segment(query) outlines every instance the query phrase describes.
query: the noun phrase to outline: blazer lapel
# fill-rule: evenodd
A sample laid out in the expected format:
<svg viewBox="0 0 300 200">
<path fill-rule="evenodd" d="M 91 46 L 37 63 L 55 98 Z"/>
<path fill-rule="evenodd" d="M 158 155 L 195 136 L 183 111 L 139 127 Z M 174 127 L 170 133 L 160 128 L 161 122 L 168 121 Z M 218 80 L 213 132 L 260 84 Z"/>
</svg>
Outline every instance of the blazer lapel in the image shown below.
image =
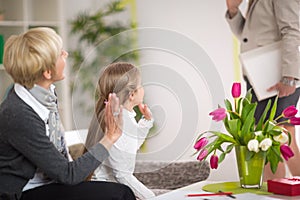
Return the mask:
<svg viewBox="0 0 300 200">
<path fill-rule="evenodd" d="M 247 18 L 250 16 L 256 4 L 259 0 L 249 0 L 249 4 L 246 16 L 247 16 Z"/>
</svg>

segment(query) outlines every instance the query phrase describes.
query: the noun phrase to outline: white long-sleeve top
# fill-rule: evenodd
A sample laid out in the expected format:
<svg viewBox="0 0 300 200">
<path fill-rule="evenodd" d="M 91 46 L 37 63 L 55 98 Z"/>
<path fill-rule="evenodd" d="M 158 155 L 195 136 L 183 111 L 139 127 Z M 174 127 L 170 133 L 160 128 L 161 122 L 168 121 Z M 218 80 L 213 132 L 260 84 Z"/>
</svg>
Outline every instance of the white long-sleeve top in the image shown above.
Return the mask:
<svg viewBox="0 0 300 200">
<path fill-rule="evenodd" d="M 133 111 L 131 112 L 123 108 L 123 131 L 122 135 L 109 151 L 109 156 L 107 160 L 100 166 L 96 169 L 92 180 L 101 181 L 112 181 L 121 183 L 126 185 L 130 187 L 139 199 L 145 199 L 150 198 L 155 196 L 153 192 L 150 190 L 133 175 L 135 164 L 137 151 L 143 143 L 150 129 L 153 125 L 153 119 L 147 120 L 143 118 L 137 123 L 135 119 L 136 113 Z"/>
</svg>

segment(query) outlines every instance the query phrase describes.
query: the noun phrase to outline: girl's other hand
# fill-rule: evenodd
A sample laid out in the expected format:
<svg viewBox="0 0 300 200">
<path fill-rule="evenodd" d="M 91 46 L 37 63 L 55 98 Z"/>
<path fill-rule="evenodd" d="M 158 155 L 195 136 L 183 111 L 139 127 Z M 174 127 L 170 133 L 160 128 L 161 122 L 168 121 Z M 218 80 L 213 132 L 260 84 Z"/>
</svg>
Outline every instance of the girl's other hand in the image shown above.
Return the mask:
<svg viewBox="0 0 300 200">
<path fill-rule="evenodd" d="M 146 120 L 151 120 L 152 118 L 152 114 L 149 108 L 146 104 L 142 104 L 142 103 L 138 105 L 140 111 L 144 116 Z"/>
</svg>

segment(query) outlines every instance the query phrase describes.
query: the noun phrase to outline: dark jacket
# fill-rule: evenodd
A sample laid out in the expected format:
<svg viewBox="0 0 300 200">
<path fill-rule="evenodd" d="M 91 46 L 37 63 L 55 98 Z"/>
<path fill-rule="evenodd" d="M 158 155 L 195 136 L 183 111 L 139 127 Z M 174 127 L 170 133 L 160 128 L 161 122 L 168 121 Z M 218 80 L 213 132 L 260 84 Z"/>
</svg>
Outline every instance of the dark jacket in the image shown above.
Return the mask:
<svg viewBox="0 0 300 200">
<path fill-rule="evenodd" d="M 26 184 L 34 175 L 37 168 L 41 169 L 48 177 L 58 182 L 68 184 L 76 184 L 82 181 L 94 170 L 100 165 L 102 161 L 108 157 L 108 152 L 103 145 L 98 144 L 93 147 L 85 154 L 73 162 L 69 162 L 54 146 L 46 135 L 45 123 L 34 110 L 21 99 L 17 95 L 13 89 L 12 89 L 0 107 L 0 193 L 13 194 L 20 196 L 23 188 Z"/>
</svg>

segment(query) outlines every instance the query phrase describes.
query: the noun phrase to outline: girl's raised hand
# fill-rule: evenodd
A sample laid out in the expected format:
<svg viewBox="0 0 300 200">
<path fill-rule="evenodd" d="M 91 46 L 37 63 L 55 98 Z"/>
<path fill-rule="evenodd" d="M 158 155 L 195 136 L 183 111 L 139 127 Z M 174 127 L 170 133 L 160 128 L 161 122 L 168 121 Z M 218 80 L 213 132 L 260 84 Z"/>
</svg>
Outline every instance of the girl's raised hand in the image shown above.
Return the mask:
<svg viewBox="0 0 300 200">
<path fill-rule="evenodd" d="M 142 104 L 142 103 L 138 105 L 140 111 L 144 116 L 146 120 L 151 120 L 152 118 L 152 114 L 150 110 L 146 104 Z"/>
</svg>

